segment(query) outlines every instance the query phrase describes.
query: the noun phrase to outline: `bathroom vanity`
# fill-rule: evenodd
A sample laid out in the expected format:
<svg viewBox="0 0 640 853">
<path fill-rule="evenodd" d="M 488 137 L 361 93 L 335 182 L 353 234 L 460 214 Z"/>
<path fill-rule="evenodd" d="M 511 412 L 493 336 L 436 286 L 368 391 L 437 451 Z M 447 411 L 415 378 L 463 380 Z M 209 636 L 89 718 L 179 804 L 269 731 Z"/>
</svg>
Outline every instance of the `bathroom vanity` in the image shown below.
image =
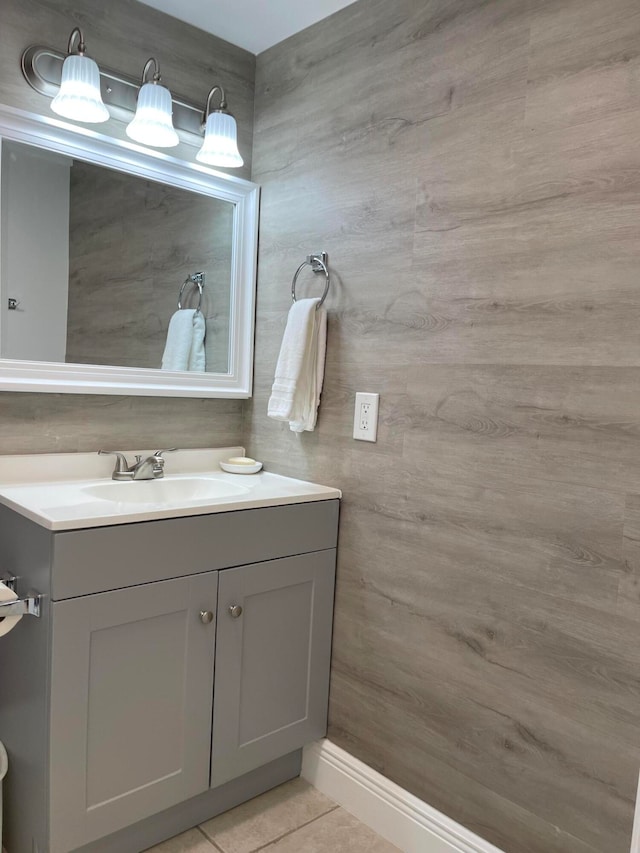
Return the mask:
<svg viewBox="0 0 640 853">
<path fill-rule="evenodd" d="M 217 451 L 185 451 L 171 459 L 173 474 L 157 484 L 166 487 L 158 505 L 135 491 L 141 483 L 113 484 L 131 490 L 108 499 L 108 461 L 91 457 L 92 476 L 44 483 L 15 481 L 20 463 L 0 464 L 0 576 L 16 575 L 19 595 L 34 589 L 42 595 L 40 618 L 26 617 L 0 641 L 0 735 L 9 752 L 10 771 L 5 781 L 5 845 L 10 853 L 135 853 L 299 774 L 302 745 L 324 735 L 326 727 L 339 491 L 266 473 L 248 476 L 216 473 Z M 80 466 L 86 454 L 75 454 L 69 464 Z M 224 458 L 242 451 L 231 447 L 219 452 Z M 202 474 L 203 453 L 209 470 Z M 64 495 L 54 507 L 53 494 Z"/>
</svg>

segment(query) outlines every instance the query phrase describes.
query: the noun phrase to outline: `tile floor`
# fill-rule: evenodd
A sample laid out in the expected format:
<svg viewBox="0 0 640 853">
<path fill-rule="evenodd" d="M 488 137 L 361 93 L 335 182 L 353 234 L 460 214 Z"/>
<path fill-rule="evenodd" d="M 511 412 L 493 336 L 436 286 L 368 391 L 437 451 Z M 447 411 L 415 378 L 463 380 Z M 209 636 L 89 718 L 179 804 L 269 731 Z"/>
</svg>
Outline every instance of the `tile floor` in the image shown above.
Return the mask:
<svg viewBox="0 0 640 853">
<path fill-rule="evenodd" d="M 259 851 L 266 853 L 399 853 L 398 849 L 380 837 L 302 779 L 295 779 L 170 840 L 150 849 L 147 853 L 255 853 Z"/>
</svg>

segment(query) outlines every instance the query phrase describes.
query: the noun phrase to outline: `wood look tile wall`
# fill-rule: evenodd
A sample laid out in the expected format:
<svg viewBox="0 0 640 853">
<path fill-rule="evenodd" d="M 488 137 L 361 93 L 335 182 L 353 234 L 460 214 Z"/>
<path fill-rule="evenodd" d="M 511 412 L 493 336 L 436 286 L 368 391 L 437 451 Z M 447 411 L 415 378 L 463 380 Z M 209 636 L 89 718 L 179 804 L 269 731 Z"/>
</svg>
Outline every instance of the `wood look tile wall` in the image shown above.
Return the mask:
<svg viewBox="0 0 640 853">
<path fill-rule="evenodd" d="M 241 433 L 242 401 L 98 395 L 15 393 L 0 393 L 0 449 L 2 453 L 88 452 L 101 447 L 109 449 L 164 447 L 208 447 L 237 445 Z M 171 467 L 168 459 L 167 470 Z"/>
<path fill-rule="evenodd" d="M 245 439 L 250 453 L 281 472 L 343 487 L 329 735 L 334 741 L 509 853 L 628 853 L 640 755 L 640 237 L 640 7 L 636 0 L 360 0 L 339 13 L 258 57 L 253 178 L 263 185 L 259 268 L 256 395 L 245 411 Z M 266 418 L 266 406 L 289 301 L 290 277 L 308 251 L 327 249 L 335 279 L 330 296 L 328 359 L 318 430 L 301 436 Z M 378 444 L 356 443 L 350 438 L 355 390 L 378 391 L 382 397 Z M 311 295 L 319 286 L 309 274 L 300 287 Z"/>
<path fill-rule="evenodd" d="M 48 113 L 48 101 L 28 87 L 20 72 L 20 55 L 27 45 L 40 42 L 65 49 L 72 27 L 83 26 L 90 56 L 105 65 L 138 77 L 148 56 L 159 58 L 165 83 L 175 92 L 203 103 L 210 87 L 216 82 L 224 85 L 239 126 L 239 146 L 245 161 L 245 168 L 234 173 L 247 179 L 251 173 L 255 57 L 246 51 L 132 0 L 74 0 L 73 4 L 59 0 L 3 0 L 0 9 L 0 102 L 37 113 Z M 164 444 L 185 447 L 237 444 L 241 435 L 242 401 L 201 400 L 125 397 L 0 393 L 0 453 L 90 450 L 101 445 L 139 447 Z M 124 139 L 124 125 L 111 120 L 105 127 L 110 134 Z M 177 156 L 193 160 L 195 148 L 182 145 L 171 152 Z"/>
</svg>

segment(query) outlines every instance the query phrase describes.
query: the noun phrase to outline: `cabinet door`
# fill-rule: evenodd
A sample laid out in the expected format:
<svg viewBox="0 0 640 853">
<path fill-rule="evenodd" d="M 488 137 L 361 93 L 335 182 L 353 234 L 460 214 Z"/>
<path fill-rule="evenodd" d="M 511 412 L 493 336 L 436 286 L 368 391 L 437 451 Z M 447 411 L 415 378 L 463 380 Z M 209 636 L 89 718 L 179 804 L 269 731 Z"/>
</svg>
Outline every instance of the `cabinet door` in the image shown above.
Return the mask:
<svg viewBox="0 0 640 853">
<path fill-rule="evenodd" d="M 50 853 L 65 853 L 207 790 L 209 777 L 215 622 L 201 618 L 201 611 L 216 612 L 217 571 L 54 603 L 51 680 L 50 811 L 51 838 Z"/>
<path fill-rule="evenodd" d="M 220 571 L 212 755 L 212 787 L 236 777 L 324 735 L 326 731 L 335 565 L 335 550 L 328 550 Z"/>
</svg>

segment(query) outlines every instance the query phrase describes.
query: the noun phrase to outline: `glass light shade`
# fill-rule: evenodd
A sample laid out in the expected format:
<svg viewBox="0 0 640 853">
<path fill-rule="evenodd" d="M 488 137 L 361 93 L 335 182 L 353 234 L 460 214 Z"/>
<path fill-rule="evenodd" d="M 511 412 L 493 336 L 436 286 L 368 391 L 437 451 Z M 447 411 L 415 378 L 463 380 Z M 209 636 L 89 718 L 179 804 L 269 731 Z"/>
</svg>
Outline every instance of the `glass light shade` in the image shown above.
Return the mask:
<svg viewBox="0 0 640 853">
<path fill-rule="evenodd" d="M 196 155 L 197 161 L 210 165 L 222 167 L 239 167 L 243 165 L 243 160 L 238 150 L 237 143 L 237 126 L 234 117 L 225 112 L 215 111 L 209 115 L 206 122 L 204 143 Z"/>
<path fill-rule="evenodd" d="M 109 119 L 109 113 L 102 100 L 100 89 L 100 79 L 99 70 L 95 61 L 86 56 L 78 54 L 66 56 L 62 69 L 60 90 L 51 103 L 51 109 L 59 115 L 77 121 L 89 123 L 100 123 Z"/>
<path fill-rule="evenodd" d="M 166 148 L 178 145 L 179 137 L 172 124 L 172 105 L 171 94 L 167 88 L 156 83 L 145 83 L 140 89 L 138 96 L 136 113 L 133 119 L 126 128 L 127 135 L 134 140 L 148 146 Z"/>
</svg>

